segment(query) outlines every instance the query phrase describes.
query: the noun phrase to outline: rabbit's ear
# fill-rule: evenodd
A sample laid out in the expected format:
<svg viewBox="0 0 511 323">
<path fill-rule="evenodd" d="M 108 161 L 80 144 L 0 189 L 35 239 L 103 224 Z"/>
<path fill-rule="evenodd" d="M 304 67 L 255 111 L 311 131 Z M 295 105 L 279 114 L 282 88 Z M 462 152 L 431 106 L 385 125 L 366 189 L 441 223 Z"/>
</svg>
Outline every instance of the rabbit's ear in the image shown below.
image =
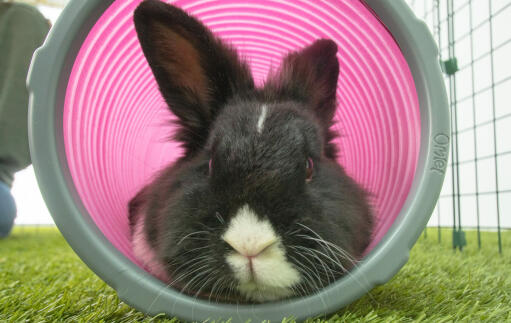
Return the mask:
<svg viewBox="0 0 511 323">
<path fill-rule="evenodd" d="M 247 65 L 241 62 L 233 49 L 221 43 L 203 24 L 180 9 L 156 0 L 146 0 L 139 5 L 134 14 L 135 27 L 144 53 L 151 68 L 164 98 L 172 111 L 179 119 L 180 128 L 176 135 L 176 139 L 182 142 L 188 155 L 192 155 L 204 146 L 211 124 L 226 101 L 234 95 L 253 89 L 254 83 Z"/>
<path fill-rule="evenodd" d="M 295 99 L 306 102 L 315 111 L 313 111 L 320 121 L 327 127 L 330 125 L 334 116 L 336 107 L 336 93 L 339 70 L 339 63 L 336 56 L 337 52 L 337 45 L 332 40 L 320 39 L 309 46 L 299 51 L 288 54 L 283 60 L 280 71 L 276 74 L 270 77 L 266 86 L 270 92 L 276 92 L 275 95 L 285 98 Z"/>
</svg>

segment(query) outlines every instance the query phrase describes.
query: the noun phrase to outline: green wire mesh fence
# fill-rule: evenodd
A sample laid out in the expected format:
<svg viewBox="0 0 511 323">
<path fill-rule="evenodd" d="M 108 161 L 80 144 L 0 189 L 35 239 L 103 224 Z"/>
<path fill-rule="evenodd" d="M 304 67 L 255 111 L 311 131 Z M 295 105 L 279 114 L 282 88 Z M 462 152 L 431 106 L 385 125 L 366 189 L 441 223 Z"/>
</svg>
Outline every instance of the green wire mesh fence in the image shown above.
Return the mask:
<svg viewBox="0 0 511 323">
<path fill-rule="evenodd" d="M 497 247 L 502 254 L 502 231 L 511 228 L 511 0 L 407 0 L 418 16 L 423 18 L 433 32 L 440 49 L 440 58 L 450 102 L 452 126 L 452 143 L 449 167 L 442 193 L 429 225 L 430 232 L 432 226 L 436 226 L 438 239 L 442 240 L 442 227 L 452 227 L 452 238 L 453 248 L 461 250 L 467 243 L 464 230 L 471 229 L 477 230 L 477 244 L 480 249 L 484 242 L 481 237 L 481 230 L 497 231 Z"/>
</svg>

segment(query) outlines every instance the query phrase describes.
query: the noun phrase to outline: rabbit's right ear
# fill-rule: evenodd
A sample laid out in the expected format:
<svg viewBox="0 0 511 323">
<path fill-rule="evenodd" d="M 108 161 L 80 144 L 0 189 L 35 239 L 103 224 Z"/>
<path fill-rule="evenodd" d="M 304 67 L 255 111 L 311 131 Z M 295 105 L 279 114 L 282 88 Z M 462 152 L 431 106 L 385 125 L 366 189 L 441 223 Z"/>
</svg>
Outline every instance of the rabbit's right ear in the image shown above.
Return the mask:
<svg viewBox="0 0 511 323">
<path fill-rule="evenodd" d="M 139 5 L 134 14 L 135 26 L 141 46 L 158 84 L 162 94 L 172 112 L 178 117 L 180 128 L 176 134 L 176 139 L 182 142 L 187 154 L 192 155 L 204 146 L 208 135 L 210 126 L 224 104 L 233 96 L 254 89 L 254 84 L 248 66 L 240 61 L 235 51 L 221 42 L 203 24 L 180 9 L 156 0 L 146 0 Z"/>
</svg>

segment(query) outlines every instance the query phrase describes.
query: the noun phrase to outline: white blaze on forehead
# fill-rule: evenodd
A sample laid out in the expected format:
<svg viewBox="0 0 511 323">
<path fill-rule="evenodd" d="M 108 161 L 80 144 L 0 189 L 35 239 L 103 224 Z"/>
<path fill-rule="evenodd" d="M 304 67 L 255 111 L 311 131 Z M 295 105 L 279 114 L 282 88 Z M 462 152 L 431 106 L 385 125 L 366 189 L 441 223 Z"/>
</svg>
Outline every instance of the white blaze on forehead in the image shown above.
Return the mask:
<svg viewBox="0 0 511 323">
<path fill-rule="evenodd" d="M 293 295 L 292 287 L 301 281 L 300 273 L 287 261 L 284 248 L 279 237 L 268 220 L 260 220 L 257 215 L 248 205 L 243 205 L 230 222 L 227 230 L 221 238 L 236 250 L 226 254 L 226 259 L 239 283 L 237 287 L 238 291 L 249 299 L 257 301 L 270 301 Z M 247 256 L 252 256 L 250 261 Z M 254 273 L 250 271 L 251 266 Z"/>
<path fill-rule="evenodd" d="M 263 105 L 261 109 L 261 113 L 258 120 L 257 125 L 257 129 L 258 133 L 262 133 L 262 132 L 264 125 L 265 120 L 267 115 L 267 106 L 265 105 Z"/>
</svg>

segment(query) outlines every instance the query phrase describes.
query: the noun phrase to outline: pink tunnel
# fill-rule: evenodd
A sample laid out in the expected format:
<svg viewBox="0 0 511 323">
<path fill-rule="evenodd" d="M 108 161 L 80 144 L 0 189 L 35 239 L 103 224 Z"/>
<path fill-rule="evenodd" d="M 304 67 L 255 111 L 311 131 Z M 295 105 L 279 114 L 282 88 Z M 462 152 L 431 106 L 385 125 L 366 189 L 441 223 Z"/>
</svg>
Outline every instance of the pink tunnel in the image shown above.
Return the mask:
<svg viewBox="0 0 511 323">
<path fill-rule="evenodd" d="M 371 193 L 373 206 L 377 216 L 377 226 L 371 248 L 377 244 L 395 220 L 408 196 L 416 170 L 420 146 L 420 118 L 418 98 L 410 70 L 396 42 L 379 20 L 361 1 L 328 1 L 226 0 L 220 1 L 180 0 L 172 2 L 200 19 L 218 35 L 234 45 L 242 56 L 249 61 L 255 78 L 260 85 L 271 68 L 277 68 L 282 56 L 288 52 L 302 47 L 319 38 L 332 38 L 339 47 L 340 76 L 337 93 L 338 103 L 335 128 L 341 135 L 336 141 L 341 151 L 340 162 L 350 174 Z M 111 5 L 94 26 L 83 43 L 74 63 L 66 91 L 63 124 L 66 157 L 72 179 L 82 202 L 97 226 L 109 241 L 126 256 L 135 262 L 130 245 L 127 212 L 127 203 L 142 186 L 150 181 L 155 172 L 177 159 L 182 154 L 177 144 L 167 139 L 173 130 L 168 121 L 172 116 L 158 91 L 157 86 L 140 48 L 132 21 L 133 12 L 140 0 L 118 0 Z"/>
</svg>

